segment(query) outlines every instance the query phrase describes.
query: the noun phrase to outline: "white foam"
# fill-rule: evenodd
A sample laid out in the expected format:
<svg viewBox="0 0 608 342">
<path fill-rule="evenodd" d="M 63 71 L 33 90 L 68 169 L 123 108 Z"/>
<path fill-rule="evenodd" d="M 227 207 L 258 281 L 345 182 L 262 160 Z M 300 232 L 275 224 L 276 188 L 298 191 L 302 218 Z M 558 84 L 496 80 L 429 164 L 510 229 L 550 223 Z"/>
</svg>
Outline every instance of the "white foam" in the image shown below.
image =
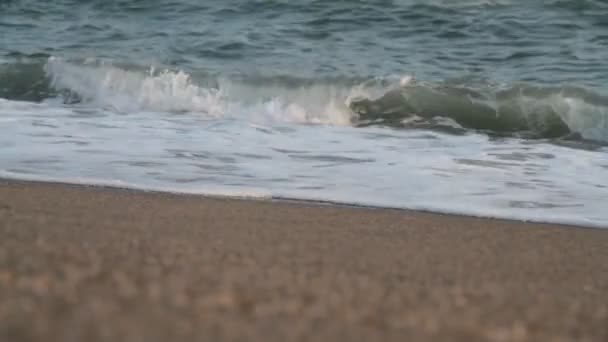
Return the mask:
<svg viewBox="0 0 608 342">
<path fill-rule="evenodd" d="M 221 94 L 217 89 L 208 89 L 199 87 L 193 84 L 190 75 L 180 71 L 175 72 L 165 71 L 157 73 L 152 67 L 148 74 L 120 69 L 111 65 L 87 64 L 80 65 L 66 62 L 59 58 L 51 57 L 44 68 L 51 79 L 52 86 L 58 89 L 67 89 L 76 93 L 85 100 L 104 108 L 108 108 L 121 112 L 146 111 L 171 112 L 199 112 L 211 117 L 220 117 L 223 113 Z"/>
<path fill-rule="evenodd" d="M 196 112 L 206 118 L 235 117 L 259 121 L 292 122 L 299 123 L 345 125 L 350 124 L 352 114 L 347 105 L 348 98 L 355 92 L 365 94 L 361 88 L 353 89 L 330 85 L 313 85 L 291 89 L 280 87 L 259 87 L 237 82 L 224 78 L 219 80 L 218 88 L 206 88 L 194 84 L 191 76 L 183 71 L 173 71 L 165 70 L 158 72 L 152 67 L 148 73 L 125 70 L 112 65 L 93 61 L 82 64 L 71 63 L 52 56 L 44 68 L 51 79 L 52 86 L 58 89 L 66 89 L 77 94 L 85 101 L 99 107 L 125 113 L 142 111 L 163 112 Z"/>
<path fill-rule="evenodd" d="M 491 217 L 572 224 L 608 228 L 608 217 L 604 208 L 608 195 L 605 177 L 608 166 L 608 151 L 579 151 L 548 144 L 531 144 L 512 139 L 493 141 L 482 135 L 454 136 L 416 130 L 411 131 L 333 126 L 254 124 L 240 120 L 199 121 L 194 113 L 175 116 L 169 113 L 156 115 L 145 112 L 120 115 L 99 111 L 92 116 L 76 115 L 78 108 L 56 107 L 53 103 L 30 105 L 0 100 L 2 116 L 19 120 L 0 121 L 0 129 L 11 134 L 0 135 L 0 177 L 109 186 L 134 189 L 196 194 L 259 198 L 285 198 L 432 211 Z"/>
<path fill-rule="evenodd" d="M 399 83 L 401 87 L 405 87 L 408 86 L 413 83 L 414 79 L 414 77 L 410 75 L 406 75 L 401 78 Z"/>
</svg>

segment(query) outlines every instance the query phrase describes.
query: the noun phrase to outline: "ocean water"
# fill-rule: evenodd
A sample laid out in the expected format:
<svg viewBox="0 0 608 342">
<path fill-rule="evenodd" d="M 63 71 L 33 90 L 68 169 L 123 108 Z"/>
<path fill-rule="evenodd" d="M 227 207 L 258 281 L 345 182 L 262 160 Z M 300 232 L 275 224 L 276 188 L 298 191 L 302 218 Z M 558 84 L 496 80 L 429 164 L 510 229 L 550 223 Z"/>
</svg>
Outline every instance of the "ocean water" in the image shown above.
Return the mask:
<svg viewBox="0 0 608 342">
<path fill-rule="evenodd" d="M 0 2 L 0 177 L 91 184 L 196 194 L 309 200 L 604 227 L 608 225 L 608 2 L 597 0 L 438 0 L 300 1 L 90 0 L 5 0 Z"/>
</svg>

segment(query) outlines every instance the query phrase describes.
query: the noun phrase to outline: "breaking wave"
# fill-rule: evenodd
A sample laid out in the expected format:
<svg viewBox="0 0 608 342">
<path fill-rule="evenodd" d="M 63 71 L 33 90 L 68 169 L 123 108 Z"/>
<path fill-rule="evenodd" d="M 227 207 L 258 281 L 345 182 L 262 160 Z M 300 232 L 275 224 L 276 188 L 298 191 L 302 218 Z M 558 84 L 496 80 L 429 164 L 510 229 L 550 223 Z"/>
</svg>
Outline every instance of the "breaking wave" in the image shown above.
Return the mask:
<svg viewBox="0 0 608 342">
<path fill-rule="evenodd" d="M 408 84 L 388 91 L 377 98 L 360 98 L 350 102 L 350 108 L 357 113 L 360 123 L 369 124 L 382 124 L 405 127 L 466 128 L 484 131 L 491 134 L 536 138 L 552 138 L 567 137 L 608 142 L 608 97 L 604 97 L 581 88 L 569 87 L 538 87 L 520 84 L 507 87 L 493 86 L 475 86 L 460 84 L 429 84 L 410 82 Z"/>
<path fill-rule="evenodd" d="M 121 113 L 148 111 L 153 112 L 195 112 L 205 119 L 225 118 L 282 121 L 312 124 L 351 125 L 379 125 L 408 128 L 455 129 L 472 129 L 494 134 L 541 138 L 568 137 L 608 142 L 608 98 L 585 89 L 574 87 L 542 87 L 524 84 L 498 85 L 476 80 L 451 80 L 435 83 L 417 81 L 411 76 L 308 79 L 284 76 L 236 75 L 220 75 L 122 64 L 94 59 L 69 62 L 60 58 L 38 56 L 34 58 L 23 58 L 18 61 L 0 61 L 0 97 L 12 100 L 40 102 L 60 99 L 63 103 L 86 105 Z"/>
</svg>

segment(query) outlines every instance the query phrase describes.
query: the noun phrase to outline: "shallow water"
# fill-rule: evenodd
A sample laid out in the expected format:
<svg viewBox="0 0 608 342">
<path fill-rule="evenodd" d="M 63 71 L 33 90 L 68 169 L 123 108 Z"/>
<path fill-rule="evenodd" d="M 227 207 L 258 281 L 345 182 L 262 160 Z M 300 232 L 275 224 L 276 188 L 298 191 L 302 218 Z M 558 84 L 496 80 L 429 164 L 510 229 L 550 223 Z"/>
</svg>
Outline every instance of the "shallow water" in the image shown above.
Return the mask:
<svg viewBox="0 0 608 342">
<path fill-rule="evenodd" d="M 604 227 L 608 227 L 608 147 L 608 65 L 608 3 L 601 1 L 297 1 L 206 1 L 131 1 L 109 2 L 98 1 L 4 1 L 0 5 L 0 177 L 100 184 L 146 189 L 220 195 L 306 199 Z M 569 132 L 557 136 L 546 134 L 546 116 L 559 120 Z M 370 99 L 372 114 L 355 110 L 353 102 Z M 502 119 L 484 129 L 473 129 L 483 116 Z M 398 94 L 396 102 L 381 102 L 391 93 Z"/>
</svg>

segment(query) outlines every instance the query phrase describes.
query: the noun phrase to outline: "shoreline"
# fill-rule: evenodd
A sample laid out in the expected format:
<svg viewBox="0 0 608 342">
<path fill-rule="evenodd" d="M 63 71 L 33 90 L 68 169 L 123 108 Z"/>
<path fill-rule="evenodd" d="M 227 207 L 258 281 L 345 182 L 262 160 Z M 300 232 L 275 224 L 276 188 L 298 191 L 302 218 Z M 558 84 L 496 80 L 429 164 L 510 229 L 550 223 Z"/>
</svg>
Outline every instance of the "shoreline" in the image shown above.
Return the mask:
<svg viewBox="0 0 608 342">
<path fill-rule="evenodd" d="M 406 210 L 346 206 L 302 201 L 233 198 L 143 191 L 129 189 L 0 179 L 0 341 L 134 341 L 261 340 L 265 341 L 338 340 L 496 341 L 575 340 L 601 341 L 608 336 L 608 230 L 431 213 Z"/>
<path fill-rule="evenodd" d="M 189 192 L 184 192 L 123 185 L 106 183 L 82 183 L 57 180 L 49 180 L 39 179 L 35 177 L 30 179 L 24 178 L 9 178 L 0 176 L 0 185 L 7 184 L 45 185 L 80 188 L 103 191 L 111 191 L 161 195 L 215 200 L 244 201 L 283 203 L 306 206 L 328 206 L 340 208 L 346 208 L 368 210 L 379 210 L 400 211 L 408 213 L 422 214 L 490 220 L 502 221 L 527 224 L 535 224 L 556 226 L 577 229 L 608 229 L 608 228 L 597 224 L 585 224 L 565 222 L 550 222 L 541 220 L 512 218 L 497 216 L 468 214 L 455 211 L 453 212 L 446 210 L 442 211 L 429 209 L 416 209 L 401 207 L 375 206 L 377 205 L 340 202 L 336 201 L 286 197 L 280 197 L 269 195 L 263 195 L 255 196 Z"/>
</svg>

